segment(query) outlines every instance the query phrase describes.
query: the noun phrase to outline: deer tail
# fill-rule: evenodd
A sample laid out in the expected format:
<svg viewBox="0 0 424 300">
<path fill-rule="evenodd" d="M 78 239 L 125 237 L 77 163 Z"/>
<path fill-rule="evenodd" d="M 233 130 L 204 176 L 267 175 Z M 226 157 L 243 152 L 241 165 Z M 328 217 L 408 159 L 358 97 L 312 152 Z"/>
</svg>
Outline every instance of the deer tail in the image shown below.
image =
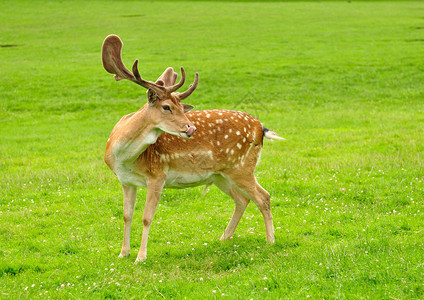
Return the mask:
<svg viewBox="0 0 424 300">
<path fill-rule="evenodd" d="M 265 127 L 263 127 L 263 131 L 264 137 L 270 140 L 287 140 L 284 138 L 279 136 L 273 131 L 272 131 Z"/>
</svg>

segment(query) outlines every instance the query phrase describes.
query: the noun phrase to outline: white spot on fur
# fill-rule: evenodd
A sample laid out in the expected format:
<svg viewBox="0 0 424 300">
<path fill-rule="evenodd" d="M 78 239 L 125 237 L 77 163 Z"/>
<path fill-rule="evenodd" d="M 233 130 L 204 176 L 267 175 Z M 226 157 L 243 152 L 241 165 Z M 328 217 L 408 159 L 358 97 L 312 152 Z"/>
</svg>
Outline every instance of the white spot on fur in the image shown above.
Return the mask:
<svg viewBox="0 0 424 300">
<path fill-rule="evenodd" d="M 242 145 L 238 143 L 237 142 L 237 146 L 240 150 L 242 146 Z"/>
<path fill-rule="evenodd" d="M 240 131 L 238 131 L 237 130 L 236 135 L 240 135 Z"/>
<path fill-rule="evenodd" d="M 226 153 L 229 153 L 230 149 L 228 147 L 226 150 Z"/>
<path fill-rule="evenodd" d="M 225 135 L 224 138 L 227 139 L 228 139 L 228 135 Z"/>
<path fill-rule="evenodd" d="M 206 118 L 209 118 L 210 116 L 209 112 L 206 116 Z"/>
<path fill-rule="evenodd" d="M 233 132 L 232 131 L 231 127 L 229 130 L 229 133 Z"/>
</svg>

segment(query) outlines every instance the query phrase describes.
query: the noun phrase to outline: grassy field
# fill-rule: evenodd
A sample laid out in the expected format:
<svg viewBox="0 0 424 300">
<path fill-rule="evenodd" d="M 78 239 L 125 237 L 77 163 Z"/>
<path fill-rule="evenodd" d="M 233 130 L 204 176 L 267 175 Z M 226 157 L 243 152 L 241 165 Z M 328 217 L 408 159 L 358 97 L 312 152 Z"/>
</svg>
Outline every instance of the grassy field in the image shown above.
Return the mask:
<svg viewBox="0 0 424 300">
<path fill-rule="evenodd" d="M 0 9 L 0 203 L 0 297 L 13 299 L 24 298 L 185 298 L 295 299 L 312 298 L 424 299 L 424 182 L 424 43 L 424 4 L 420 2 L 260 2 L 52 1 L 1 1 Z M 274 246 L 266 244 L 263 220 L 258 209 L 250 204 L 231 242 L 219 242 L 220 237 L 233 211 L 233 202 L 214 187 L 202 198 L 201 188 L 164 191 L 150 232 L 148 261 L 133 265 L 140 244 L 145 190 L 139 190 L 132 235 L 132 253 L 129 259 L 118 259 L 123 233 L 122 194 L 119 181 L 103 162 L 105 143 L 112 128 L 122 115 L 135 111 L 146 102 L 145 90 L 129 82 L 116 82 L 101 66 L 100 50 L 103 39 L 110 33 L 118 34 L 124 40 L 123 59 L 128 66 L 138 57 L 143 78 L 154 80 L 168 67 L 185 66 L 190 83 L 196 71 L 200 73 L 200 85 L 187 102 L 199 109 L 223 108 L 247 111 L 289 140 L 285 142 L 265 142 L 261 160 L 256 172 L 259 182 L 271 193 L 276 239 Z"/>
</svg>

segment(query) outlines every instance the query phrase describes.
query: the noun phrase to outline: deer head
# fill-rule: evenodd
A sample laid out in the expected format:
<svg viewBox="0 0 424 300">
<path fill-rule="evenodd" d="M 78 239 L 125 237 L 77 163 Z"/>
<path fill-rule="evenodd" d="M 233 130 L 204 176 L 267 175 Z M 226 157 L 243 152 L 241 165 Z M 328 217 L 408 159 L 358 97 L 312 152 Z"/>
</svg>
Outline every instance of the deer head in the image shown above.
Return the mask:
<svg viewBox="0 0 424 300">
<path fill-rule="evenodd" d="M 124 64 L 121 57 L 121 52 L 123 44 L 120 38 L 116 35 L 108 35 L 103 43 L 102 50 L 102 59 L 103 65 L 106 71 L 114 75 L 115 80 L 127 79 L 147 89 L 148 100 L 148 104 L 146 108 L 151 119 L 155 126 L 161 130 L 184 138 L 188 138 L 195 133 L 196 127 L 186 118 L 185 113 L 195 107 L 180 102 L 185 99 L 196 89 L 198 82 L 198 73 L 196 73 L 194 81 L 186 91 L 181 93 L 176 91 L 183 86 L 185 79 L 185 72 L 183 67 L 181 67 L 181 80 L 176 84 L 177 75 L 172 68 L 166 69 L 156 82 L 147 81 L 142 78 L 138 70 L 138 59 L 133 63 L 132 72 L 127 69 Z"/>
</svg>

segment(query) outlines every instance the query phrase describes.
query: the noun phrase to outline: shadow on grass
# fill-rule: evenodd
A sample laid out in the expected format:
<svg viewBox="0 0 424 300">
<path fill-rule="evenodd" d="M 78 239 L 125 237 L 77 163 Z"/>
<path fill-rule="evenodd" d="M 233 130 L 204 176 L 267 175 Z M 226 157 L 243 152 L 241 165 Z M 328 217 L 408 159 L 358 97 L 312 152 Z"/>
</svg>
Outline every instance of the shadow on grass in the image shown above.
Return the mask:
<svg viewBox="0 0 424 300">
<path fill-rule="evenodd" d="M 215 242 L 179 247 L 181 246 L 169 247 L 159 253 L 154 253 L 150 252 L 150 256 L 144 264 L 147 268 L 158 269 L 162 268 L 164 263 L 183 270 L 196 271 L 208 271 L 214 273 L 228 272 L 235 269 L 254 266 L 258 264 L 262 264 L 276 256 L 282 256 L 286 253 L 299 246 L 298 241 L 280 241 L 273 244 L 267 244 L 262 237 L 255 238 L 249 237 L 233 239 L 229 241 L 213 241 Z"/>
</svg>

